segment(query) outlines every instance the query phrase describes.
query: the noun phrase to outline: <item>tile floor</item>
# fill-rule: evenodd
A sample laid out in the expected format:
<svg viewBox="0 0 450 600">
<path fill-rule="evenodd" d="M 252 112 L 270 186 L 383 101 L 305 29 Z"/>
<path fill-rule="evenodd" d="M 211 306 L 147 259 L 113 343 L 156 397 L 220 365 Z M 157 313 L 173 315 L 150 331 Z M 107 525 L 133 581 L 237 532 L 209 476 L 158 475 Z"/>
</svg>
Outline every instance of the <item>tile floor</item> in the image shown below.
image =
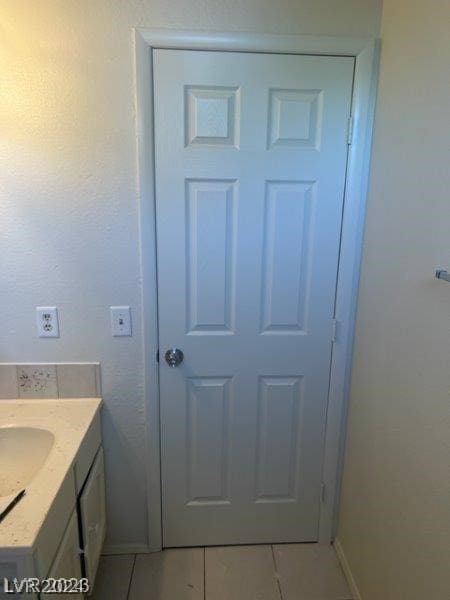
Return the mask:
<svg viewBox="0 0 450 600">
<path fill-rule="evenodd" d="M 351 600 L 351 595 L 336 556 L 332 547 L 313 544 L 286 544 L 278 545 L 239 546 L 175 549 L 151 554 L 104 556 L 101 560 L 92 600 Z"/>
</svg>

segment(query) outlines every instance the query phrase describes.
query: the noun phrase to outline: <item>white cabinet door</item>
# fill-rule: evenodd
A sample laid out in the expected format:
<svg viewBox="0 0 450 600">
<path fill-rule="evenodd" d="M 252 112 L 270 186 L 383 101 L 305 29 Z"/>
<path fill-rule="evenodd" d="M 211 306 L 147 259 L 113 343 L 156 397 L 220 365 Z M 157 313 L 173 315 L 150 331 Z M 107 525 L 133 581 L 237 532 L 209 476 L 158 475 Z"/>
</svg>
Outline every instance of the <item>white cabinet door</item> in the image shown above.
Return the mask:
<svg viewBox="0 0 450 600">
<path fill-rule="evenodd" d="M 159 315 L 163 513 L 164 546 L 274 542 L 312 541 L 317 540 L 324 438 L 332 338 L 332 327 L 347 154 L 347 134 L 350 115 L 354 58 L 171 50 L 154 50 L 156 196 Z M 170 368 L 163 355 L 172 346 L 184 351 L 184 361 L 176 368 Z"/>
<path fill-rule="evenodd" d="M 80 549 L 77 514 L 75 509 L 72 515 L 69 522 L 49 573 L 48 578 L 60 579 L 75 579 L 79 580 L 82 576 L 81 570 Z M 67 593 L 58 593 L 44 594 L 40 594 L 42 599 L 50 599 L 61 600 L 68 597 Z M 69 597 L 79 600 L 83 598 L 83 594 L 77 593 L 70 593 Z"/>
<path fill-rule="evenodd" d="M 89 475 L 85 486 L 80 498 L 80 512 L 82 527 L 82 532 L 84 547 L 84 553 L 86 573 L 91 589 L 93 587 L 102 548 L 106 532 L 105 491 L 104 463 L 103 450 L 100 448 Z"/>
</svg>

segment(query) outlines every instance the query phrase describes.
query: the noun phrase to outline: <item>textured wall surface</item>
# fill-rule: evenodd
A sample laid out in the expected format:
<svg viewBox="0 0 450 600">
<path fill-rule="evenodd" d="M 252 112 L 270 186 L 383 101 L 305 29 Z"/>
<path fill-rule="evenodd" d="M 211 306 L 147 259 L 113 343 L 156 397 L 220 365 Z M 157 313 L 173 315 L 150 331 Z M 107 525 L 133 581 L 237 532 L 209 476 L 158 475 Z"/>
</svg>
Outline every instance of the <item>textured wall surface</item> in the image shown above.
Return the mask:
<svg viewBox="0 0 450 600">
<path fill-rule="evenodd" d="M 385 0 L 382 27 L 383 45 L 367 223 L 354 359 L 348 440 L 338 536 L 364 600 L 446 600 L 450 595 L 450 284 L 433 279 L 436 267 L 450 268 L 449 222 L 450 214 L 450 130 L 449 109 L 450 87 L 450 3 L 446 0 L 433 0 L 427 3 L 416 0 Z"/>
<path fill-rule="evenodd" d="M 261 0 L 115 0 L 0 0 L 1 137 L 0 142 L 1 173 L 0 238 L 2 325 L 0 336 L 0 361 L 101 361 L 105 399 L 104 432 L 108 486 L 109 544 L 147 544 L 144 451 L 143 361 L 142 357 L 138 203 L 136 165 L 132 30 L 134 26 L 328 35 L 377 36 L 379 27 L 381 0 L 282 0 L 275 2 Z M 35 333 L 34 308 L 38 305 L 57 305 L 60 312 L 61 339 L 38 340 Z M 133 308 L 133 338 L 111 338 L 108 306 L 127 303 Z"/>
</svg>

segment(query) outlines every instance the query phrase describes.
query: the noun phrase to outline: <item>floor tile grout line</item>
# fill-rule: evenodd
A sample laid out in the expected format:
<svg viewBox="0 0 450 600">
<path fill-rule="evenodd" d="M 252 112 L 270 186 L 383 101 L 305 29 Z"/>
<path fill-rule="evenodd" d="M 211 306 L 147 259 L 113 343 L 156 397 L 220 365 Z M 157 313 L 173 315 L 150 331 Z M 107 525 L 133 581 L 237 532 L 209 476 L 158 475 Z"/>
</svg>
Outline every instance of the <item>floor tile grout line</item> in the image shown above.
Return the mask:
<svg viewBox="0 0 450 600">
<path fill-rule="evenodd" d="M 137 554 L 134 554 L 133 564 L 132 567 L 129 581 L 128 588 L 126 596 L 126 600 L 129 600 L 131 590 L 134 574 L 137 556 Z"/>
<path fill-rule="evenodd" d="M 203 600 L 206 600 L 206 549 L 207 548 L 203 547 Z"/>
<path fill-rule="evenodd" d="M 279 574 L 276 562 L 273 544 L 270 545 L 271 548 L 271 552 L 273 561 L 274 571 L 276 579 L 278 589 L 280 598 L 280 600 L 283 600 L 283 596 L 280 583 Z"/>
</svg>

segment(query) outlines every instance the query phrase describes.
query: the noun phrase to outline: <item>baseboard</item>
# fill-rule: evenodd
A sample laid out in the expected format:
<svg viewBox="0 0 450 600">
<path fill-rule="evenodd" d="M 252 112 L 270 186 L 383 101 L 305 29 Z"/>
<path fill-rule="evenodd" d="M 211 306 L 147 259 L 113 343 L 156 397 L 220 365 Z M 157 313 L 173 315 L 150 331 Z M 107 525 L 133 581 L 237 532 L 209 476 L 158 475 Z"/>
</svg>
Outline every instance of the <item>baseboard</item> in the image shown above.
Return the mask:
<svg viewBox="0 0 450 600">
<path fill-rule="evenodd" d="M 148 553 L 150 552 L 149 547 L 145 544 L 107 544 L 103 547 L 102 554 L 105 555 L 134 554 Z"/>
<path fill-rule="evenodd" d="M 354 578 L 348 562 L 343 549 L 338 539 L 336 538 L 333 543 L 334 548 L 340 564 L 348 583 L 351 592 L 354 600 L 362 600 L 362 597 L 359 591 Z"/>
</svg>

